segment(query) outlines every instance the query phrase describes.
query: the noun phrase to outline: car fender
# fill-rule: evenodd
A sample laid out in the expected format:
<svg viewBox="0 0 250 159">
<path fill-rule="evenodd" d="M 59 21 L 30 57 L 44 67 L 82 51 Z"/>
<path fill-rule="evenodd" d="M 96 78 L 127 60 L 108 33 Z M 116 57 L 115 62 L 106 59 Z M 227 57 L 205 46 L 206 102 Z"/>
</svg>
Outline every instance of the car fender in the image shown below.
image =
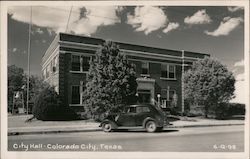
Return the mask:
<svg viewBox="0 0 250 159">
<path fill-rule="evenodd" d="M 108 119 L 104 119 L 106 120 L 103 120 L 99 126 L 100 127 L 102 127 L 103 124 L 108 122 L 111 123 L 112 127 L 112 129 L 117 129 L 118 127 L 118 125 L 113 121 Z"/>
<path fill-rule="evenodd" d="M 145 127 L 147 122 L 150 121 L 154 121 L 158 127 L 158 123 L 154 118 L 150 117 L 148 117 L 144 119 L 143 124 L 144 129 Z"/>
</svg>

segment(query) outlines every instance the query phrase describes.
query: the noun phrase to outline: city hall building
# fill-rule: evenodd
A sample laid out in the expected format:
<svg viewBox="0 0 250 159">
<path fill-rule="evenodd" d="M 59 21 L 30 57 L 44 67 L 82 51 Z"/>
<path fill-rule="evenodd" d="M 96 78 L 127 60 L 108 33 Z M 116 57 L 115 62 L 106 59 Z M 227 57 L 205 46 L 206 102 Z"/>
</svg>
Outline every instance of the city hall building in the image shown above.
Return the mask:
<svg viewBox="0 0 250 159">
<path fill-rule="evenodd" d="M 182 75 L 185 67 L 192 64 L 192 62 L 210 55 L 202 53 L 198 53 L 180 50 L 172 50 L 125 43 L 119 42 L 115 42 L 119 47 L 121 52 L 124 53 L 130 62 L 135 64 L 136 68 L 136 73 L 138 86 L 137 89 L 138 102 L 143 103 L 160 103 L 161 107 L 165 108 L 170 107 L 174 98 L 178 110 L 181 110 L 183 105 L 182 101 Z M 59 33 L 55 38 L 47 50 L 42 59 L 42 69 L 44 80 L 54 87 L 58 93 L 62 102 L 78 111 L 84 111 L 83 99 L 86 82 L 86 77 L 89 67 L 89 60 L 94 57 L 96 51 L 105 41 L 105 39 L 101 39 L 74 35 L 62 33 Z"/>
</svg>

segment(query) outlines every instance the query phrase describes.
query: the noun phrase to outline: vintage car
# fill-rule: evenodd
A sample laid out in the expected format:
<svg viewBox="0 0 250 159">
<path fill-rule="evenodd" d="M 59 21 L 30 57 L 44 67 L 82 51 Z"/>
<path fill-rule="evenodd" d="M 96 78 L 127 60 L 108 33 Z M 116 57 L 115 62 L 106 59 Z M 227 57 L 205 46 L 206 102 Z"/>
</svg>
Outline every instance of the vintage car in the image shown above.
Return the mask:
<svg viewBox="0 0 250 159">
<path fill-rule="evenodd" d="M 100 128 L 101 126 L 104 132 L 109 132 L 117 129 L 123 127 L 129 128 L 130 127 L 142 127 L 146 129 L 149 132 L 161 131 L 162 130 L 164 125 L 168 123 L 166 115 L 165 115 L 161 109 L 156 106 L 149 104 L 139 104 L 137 105 L 131 105 L 125 106 L 123 111 L 120 113 L 112 114 L 108 115 L 102 122 L 101 121 Z"/>
</svg>

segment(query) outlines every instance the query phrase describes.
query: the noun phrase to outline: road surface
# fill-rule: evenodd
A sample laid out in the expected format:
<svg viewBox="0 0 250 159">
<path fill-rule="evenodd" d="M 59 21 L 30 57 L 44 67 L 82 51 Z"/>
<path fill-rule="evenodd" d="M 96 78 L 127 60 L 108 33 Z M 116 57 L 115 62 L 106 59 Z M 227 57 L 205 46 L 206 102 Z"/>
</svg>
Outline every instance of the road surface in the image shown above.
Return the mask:
<svg viewBox="0 0 250 159">
<path fill-rule="evenodd" d="M 105 133 L 101 131 L 92 132 L 72 133 L 44 134 L 8 136 L 8 150 L 11 151 L 127 151 L 160 152 L 244 152 L 244 126 L 217 126 L 215 127 L 183 128 L 166 129 L 162 132 L 156 133 L 148 133 L 142 129 L 134 130 L 121 130 L 117 132 Z"/>
</svg>

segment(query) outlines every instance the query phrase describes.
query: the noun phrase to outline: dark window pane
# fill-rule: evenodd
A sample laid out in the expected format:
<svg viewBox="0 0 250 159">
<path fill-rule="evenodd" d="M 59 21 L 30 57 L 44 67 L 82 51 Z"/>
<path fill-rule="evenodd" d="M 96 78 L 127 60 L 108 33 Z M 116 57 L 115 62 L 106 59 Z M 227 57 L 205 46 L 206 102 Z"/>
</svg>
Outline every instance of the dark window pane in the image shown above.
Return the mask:
<svg viewBox="0 0 250 159">
<path fill-rule="evenodd" d="M 142 67 L 142 71 L 141 74 L 149 74 L 149 63 L 147 62 L 142 62 L 141 69 Z"/>
<path fill-rule="evenodd" d="M 80 56 L 73 55 L 72 57 L 71 68 L 72 66 L 72 71 L 80 71 Z"/>
<path fill-rule="evenodd" d="M 167 65 L 166 64 L 162 64 L 161 67 L 161 77 L 168 78 L 168 76 Z"/>
<path fill-rule="evenodd" d="M 72 104 L 80 104 L 80 87 L 78 86 L 72 86 L 72 94 L 71 98 L 72 100 Z"/>
<path fill-rule="evenodd" d="M 130 106 L 129 113 L 136 113 L 136 107 L 131 107 Z"/>
<path fill-rule="evenodd" d="M 168 71 L 167 73 L 167 71 L 163 71 L 162 69 L 161 73 L 161 77 L 167 78 Z"/>
<path fill-rule="evenodd" d="M 82 65 L 83 71 L 88 71 L 90 66 L 89 64 L 90 58 L 90 57 L 83 56 L 82 59 Z"/>
<path fill-rule="evenodd" d="M 148 69 L 144 68 L 142 68 L 142 74 L 148 74 Z"/>
<path fill-rule="evenodd" d="M 161 92 L 161 98 L 166 98 L 167 100 L 167 93 L 168 95 L 167 90 L 168 89 L 162 89 Z"/>
<path fill-rule="evenodd" d="M 175 91 L 169 91 L 169 101 L 172 101 L 173 99 L 173 97 L 175 93 Z"/>
<path fill-rule="evenodd" d="M 169 78 L 175 78 L 175 74 L 170 72 L 169 74 Z"/>
<path fill-rule="evenodd" d="M 169 68 L 169 78 L 175 78 L 175 66 L 174 65 L 170 65 Z"/>
</svg>

